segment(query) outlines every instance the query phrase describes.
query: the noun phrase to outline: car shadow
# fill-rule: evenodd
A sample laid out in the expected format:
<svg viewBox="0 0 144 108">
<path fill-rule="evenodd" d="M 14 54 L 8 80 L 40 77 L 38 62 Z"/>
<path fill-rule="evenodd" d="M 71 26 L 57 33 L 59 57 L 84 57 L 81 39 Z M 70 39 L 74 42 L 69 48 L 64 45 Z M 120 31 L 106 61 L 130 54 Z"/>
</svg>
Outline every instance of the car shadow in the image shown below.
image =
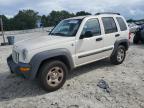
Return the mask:
<svg viewBox="0 0 144 108">
<path fill-rule="evenodd" d="M 7 73 L 8 74 L 4 73 L 6 74 L 0 74 L 0 102 L 3 101 L 7 101 L 12 100 L 18 98 L 30 97 L 37 96 L 47 93 L 37 84 L 39 82 L 36 80 L 32 81 L 28 80 L 25 79 L 20 76 L 17 76 L 13 74 Z"/>
<path fill-rule="evenodd" d="M 0 102 L 3 101 L 7 101 L 12 100 L 17 98 L 32 97 L 38 96 L 41 95 L 47 94 L 47 92 L 42 89 L 39 85 L 37 80 L 31 81 L 24 79 L 19 76 L 17 76 L 13 74 L 9 74 L 9 72 L 6 72 L 2 74 L 1 72 L 0 77 Z M 107 61 L 109 60 L 105 59 L 103 60 L 86 65 L 80 67 L 70 72 L 68 76 L 68 80 L 69 80 L 80 75 L 90 72 L 93 70 L 94 70 L 106 67 L 113 66 Z"/>
<path fill-rule="evenodd" d="M 83 74 L 90 72 L 94 70 L 99 69 L 106 67 L 109 67 L 114 66 L 110 63 L 109 59 L 105 59 L 98 61 L 85 65 L 79 67 L 70 72 L 68 76 L 68 79 L 71 79 L 80 75 Z"/>
<path fill-rule="evenodd" d="M 144 44 L 140 42 L 141 43 L 135 44 L 132 42 L 130 42 L 130 47 L 133 46 L 137 46 L 138 48 L 142 48 L 143 49 L 144 48 Z"/>
</svg>

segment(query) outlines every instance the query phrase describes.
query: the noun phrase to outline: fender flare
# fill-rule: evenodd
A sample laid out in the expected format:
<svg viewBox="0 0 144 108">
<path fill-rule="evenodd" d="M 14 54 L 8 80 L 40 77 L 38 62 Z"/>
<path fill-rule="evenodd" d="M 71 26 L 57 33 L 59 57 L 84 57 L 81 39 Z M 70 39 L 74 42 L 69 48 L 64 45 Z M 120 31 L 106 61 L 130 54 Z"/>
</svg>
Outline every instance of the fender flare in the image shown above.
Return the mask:
<svg viewBox="0 0 144 108">
<path fill-rule="evenodd" d="M 119 45 L 124 43 L 126 47 L 126 50 L 128 50 L 129 46 L 129 40 L 127 39 L 120 39 L 122 40 L 117 40 L 114 45 L 114 49 L 111 56 L 113 56 L 115 53 Z"/>
<path fill-rule="evenodd" d="M 43 61 L 51 58 L 59 56 L 63 56 L 66 57 L 67 61 L 68 60 L 70 67 L 70 69 L 73 69 L 74 67 L 74 63 L 70 52 L 68 51 L 70 50 L 59 48 L 61 49 L 56 49 L 44 51 L 37 54 L 33 56 L 33 57 L 30 62 L 30 64 L 32 68 L 31 75 L 31 79 L 34 79 L 36 77 L 38 70 L 40 66 Z"/>
</svg>

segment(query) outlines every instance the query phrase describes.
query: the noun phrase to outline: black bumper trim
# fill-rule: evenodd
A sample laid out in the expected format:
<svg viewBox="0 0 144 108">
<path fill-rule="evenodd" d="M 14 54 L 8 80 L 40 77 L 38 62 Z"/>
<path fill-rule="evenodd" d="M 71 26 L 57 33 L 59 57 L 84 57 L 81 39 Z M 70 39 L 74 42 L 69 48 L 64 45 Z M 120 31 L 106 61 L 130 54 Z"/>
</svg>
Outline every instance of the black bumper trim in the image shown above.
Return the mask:
<svg viewBox="0 0 144 108">
<path fill-rule="evenodd" d="M 24 63 L 20 63 L 16 64 L 13 60 L 11 54 L 7 59 L 7 63 L 10 69 L 11 73 L 15 73 L 16 74 L 21 75 L 28 79 L 31 79 L 31 70 L 27 72 L 23 73 L 18 69 L 21 67 L 27 67 L 31 68 L 32 67 L 28 64 Z"/>
</svg>

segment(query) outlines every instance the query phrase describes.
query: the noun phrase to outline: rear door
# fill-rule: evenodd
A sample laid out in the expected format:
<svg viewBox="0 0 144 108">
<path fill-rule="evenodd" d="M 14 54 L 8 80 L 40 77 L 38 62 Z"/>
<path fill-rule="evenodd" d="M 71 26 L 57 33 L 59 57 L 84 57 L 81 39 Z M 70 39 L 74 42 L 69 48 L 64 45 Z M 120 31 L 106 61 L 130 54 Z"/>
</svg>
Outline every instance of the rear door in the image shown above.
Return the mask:
<svg viewBox="0 0 144 108">
<path fill-rule="evenodd" d="M 120 35 L 118 31 L 118 27 L 117 27 L 115 19 L 112 17 L 103 17 L 101 18 L 103 25 L 105 35 L 103 37 L 104 47 L 107 51 L 105 54 L 108 56 L 110 56 L 113 50 L 115 41 L 116 41 L 116 38 L 120 36 Z"/>
</svg>

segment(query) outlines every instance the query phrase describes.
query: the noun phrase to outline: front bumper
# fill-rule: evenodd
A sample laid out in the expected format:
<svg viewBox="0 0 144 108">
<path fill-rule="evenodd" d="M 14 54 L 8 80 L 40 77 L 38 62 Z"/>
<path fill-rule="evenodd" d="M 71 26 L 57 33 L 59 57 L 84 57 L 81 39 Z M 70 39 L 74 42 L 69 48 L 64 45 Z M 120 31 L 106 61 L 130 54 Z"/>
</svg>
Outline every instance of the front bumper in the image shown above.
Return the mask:
<svg viewBox="0 0 144 108">
<path fill-rule="evenodd" d="M 15 73 L 16 74 L 21 75 L 28 79 L 31 79 L 31 70 L 30 70 L 26 72 L 22 72 L 21 73 L 20 68 L 25 68 L 23 67 L 28 68 L 32 69 L 30 68 L 32 67 L 28 64 L 24 63 L 19 63 L 17 64 L 13 61 L 12 56 L 11 54 L 7 59 L 7 63 L 10 69 L 11 73 Z"/>
</svg>

